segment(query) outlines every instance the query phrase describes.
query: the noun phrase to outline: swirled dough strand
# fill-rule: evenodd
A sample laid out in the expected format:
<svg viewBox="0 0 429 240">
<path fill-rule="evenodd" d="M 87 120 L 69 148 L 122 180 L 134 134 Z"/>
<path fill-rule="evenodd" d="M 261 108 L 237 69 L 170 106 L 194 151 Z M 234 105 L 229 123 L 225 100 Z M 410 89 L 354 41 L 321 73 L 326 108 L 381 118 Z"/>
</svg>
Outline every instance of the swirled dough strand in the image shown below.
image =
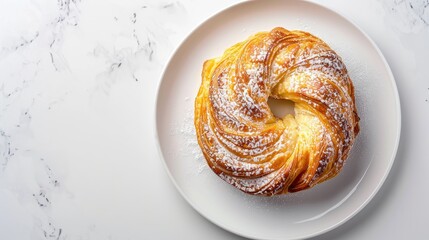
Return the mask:
<svg viewBox="0 0 429 240">
<path fill-rule="evenodd" d="M 299 31 L 290 31 L 278 27 L 269 32 L 260 32 L 226 50 L 221 57 L 209 60 L 204 63 L 202 74 L 202 82 L 195 103 L 195 124 L 198 142 L 209 166 L 219 177 L 242 191 L 250 194 L 271 195 L 300 191 L 314 186 L 337 175 L 342 168 L 359 131 L 359 118 L 356 110 L 353 84 L 341 59 L 325 42 L 307 32 Z M 274 116 L 267 103 L 269 97 L 290 100 L 295 103 L 295 115 L 288 115 L 281 119 Z"/>
</svg>

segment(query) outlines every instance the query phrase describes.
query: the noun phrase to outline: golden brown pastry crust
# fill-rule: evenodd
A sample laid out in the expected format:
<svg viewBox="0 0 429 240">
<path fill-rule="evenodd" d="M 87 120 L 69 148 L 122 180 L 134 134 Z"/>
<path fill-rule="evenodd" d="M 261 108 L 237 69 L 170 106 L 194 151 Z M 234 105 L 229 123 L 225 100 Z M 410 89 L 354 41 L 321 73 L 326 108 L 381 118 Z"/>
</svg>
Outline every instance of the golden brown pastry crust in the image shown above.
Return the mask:
<svg viewBox="0 0 429 240">
<path fill-rule="evenodd" d="M 228 183 L 249 194 L 271 195 L 304 190 L 337 175 L 344 163 L 359 131 L 359 119 L 355 104 L 354 89 L 346 68 L 341 59 L 325 42 L 307 32 L 297 31 L 289 31 L 283 28 L 276 28 L 269 32 L 260 32 L 226 50 L 222 57 L 208 60 L 204 63 L 202 74 L 202 82 L 196 99 L 194 120 L 198 141 L 207 162 L 213 171 Z M 269 97 L 280 99 L 287 99 L 295 102 L 295 116 L 289 114 L 282 119 L 274 117 L 267 103 Z"/>
</svg>

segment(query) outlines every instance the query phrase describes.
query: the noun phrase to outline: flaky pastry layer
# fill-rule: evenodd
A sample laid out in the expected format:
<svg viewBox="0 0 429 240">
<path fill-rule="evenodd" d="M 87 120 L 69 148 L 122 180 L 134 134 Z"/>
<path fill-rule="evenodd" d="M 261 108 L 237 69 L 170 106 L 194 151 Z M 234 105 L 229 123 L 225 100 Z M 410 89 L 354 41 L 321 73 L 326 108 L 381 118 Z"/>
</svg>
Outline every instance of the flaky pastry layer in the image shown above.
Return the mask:
<svg viewBox="0 0 429 240">
<path fill-rule="evenodd" d="M 300 191 L 311 187 L 337 175 L 342 168 L 359 131 L 359 119 L 356 108 L 353 84 L 341 59 L 325 42 L 307 32 L 299 31 L 290 31 L 278 27 L 269 32 L 260 32 L 226 50 L 222 56 L 205 62 L 203 66 L 202 81 L 195 103 L 195 116 L 194 120 L 198 141 L 207 162 L 211 169 L 221 178 L 242 191 L 250 194 L 271 195 Z M 278 118 L 273 115 L 267 103 L 269 97 L 290 100 L 295 103 L 295 115 L 288 115 L 283 118 Z"/>
</svg>

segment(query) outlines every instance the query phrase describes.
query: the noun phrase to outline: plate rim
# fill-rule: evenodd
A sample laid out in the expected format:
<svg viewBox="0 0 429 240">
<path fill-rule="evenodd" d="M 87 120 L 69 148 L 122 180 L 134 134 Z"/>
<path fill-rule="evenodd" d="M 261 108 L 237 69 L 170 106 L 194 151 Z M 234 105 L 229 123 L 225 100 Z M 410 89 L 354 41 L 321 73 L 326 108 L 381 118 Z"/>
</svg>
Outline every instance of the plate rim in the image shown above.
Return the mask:
<svg viewBox="0 0 429 240">
<path fill-rule="evenodd" d="M 373 199 L 385 182 L 391 170 L 396 158 L 399 146 L 402 126 L 402 115 L 400 98 L 395 78 L 391 69 L 385 57 L 374 40 L 353 21 L 338 11 L 313 1 L 307 0 L 285 0 L 289 2 L 305 2 L 314 5 L 340 17 L 357 29 L 373 47 L 380 58 L 386 70 L 393 88 L 393 93 L 394 97 L 397 123 L 395 145 L 392 152 L 388 165 L 376 186 L 373 190 L 360 205 L 344 218 L 340 220 L 335 224 L 316 232 L 294 238 L 287 238 L 291 240 L 298 239 L 305 239 L 317 236 L 328 232 L 342 225 L 359 213 Z M 155 104 L 154 111 L 154 131 L 158 154 L 166 172 L 176 189 L 180 194 L 193 209 L 195 211 L 213 224 L 231 233 L 247 238 L 256 239 L 256 236 L 247 235 L 223 224 L 223 223 L 211 218 L 201 211 L 189 198 L 183 191 L 176 181 L 167 165 L 164 155 L 161 148 L 158 129 L 158 117 L 161 86 L 167 70 L 170 66 L 173 58 L 177 55 L 177 53 L 182 47 L 199 29 L 203 28 L 206 23 L 224 12 L 236 7 L 258 1 L 259 0 L 245 0 L 227 6 L 210 15 L 196 25 L 180 42 L 172 52 L 168 58 L 157 83 Z M 270 238 L 260 238 L 262 239 L 271 240 Z M 271 1 L 278 1 L 276 0 L 268 0 Z"/>
</svg>

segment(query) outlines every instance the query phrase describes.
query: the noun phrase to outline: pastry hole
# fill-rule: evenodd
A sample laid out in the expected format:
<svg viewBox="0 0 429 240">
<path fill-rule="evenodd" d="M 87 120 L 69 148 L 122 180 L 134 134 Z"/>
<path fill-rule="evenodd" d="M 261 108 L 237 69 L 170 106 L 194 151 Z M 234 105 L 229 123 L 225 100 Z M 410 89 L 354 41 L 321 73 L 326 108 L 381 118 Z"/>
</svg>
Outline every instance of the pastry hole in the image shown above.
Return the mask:
<svg viewBox="0 0 429 240">
<path fill-rule="evenodd" d="M 295 115 L 294 108 L 295 104 L 293 101 L 281 99 L 275 99 L 270 97 L 268 100 L 268 104 L 271 110 L 274 115 L 275 116 L 279 118 L 283 118 L 287 115 L 290 114 Z"/>
</svg>

